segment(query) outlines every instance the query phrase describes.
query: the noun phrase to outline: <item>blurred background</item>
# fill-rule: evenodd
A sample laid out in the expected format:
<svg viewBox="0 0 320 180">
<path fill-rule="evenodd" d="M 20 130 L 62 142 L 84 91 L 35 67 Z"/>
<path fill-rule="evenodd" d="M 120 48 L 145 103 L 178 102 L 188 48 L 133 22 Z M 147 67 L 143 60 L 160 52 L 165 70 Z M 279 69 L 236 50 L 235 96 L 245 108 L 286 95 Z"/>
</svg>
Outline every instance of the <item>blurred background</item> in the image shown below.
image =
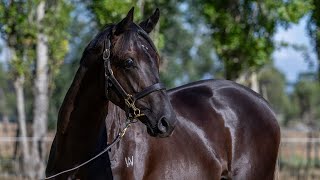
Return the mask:
<svg viewBox="0 0 320 180">
<path fill-rule="evenodd" d="M 86 0 L 82 1 L 70 0 L 1 0 L 0 5 L 0 170 L 0 179 L 38 179 L 43 177 L 48 153 L 56 127 L 58 111 L 78 67 L 83 50 L 89 42 L 106 24 L 115 23 L 122 19 L 131 7 L 135 6 L 135 21 L 139 22 L 150 15 L 158 7 L 161 12 L 160 21 L 151 36 L 159 50 L 162 61 L 161 68 L 161 78 L 169 88 L 174 87 L 193 81 L 210 78 L 229 79 L 250 87 L 268 100 L 276 113 L 282 129 L 282 139 L 279 157 L 277 177 L 281 179 L 320 179 L 320 66 L 320 0 L 174 0 L 170 1 L 164 0 Z"/>
</svg>

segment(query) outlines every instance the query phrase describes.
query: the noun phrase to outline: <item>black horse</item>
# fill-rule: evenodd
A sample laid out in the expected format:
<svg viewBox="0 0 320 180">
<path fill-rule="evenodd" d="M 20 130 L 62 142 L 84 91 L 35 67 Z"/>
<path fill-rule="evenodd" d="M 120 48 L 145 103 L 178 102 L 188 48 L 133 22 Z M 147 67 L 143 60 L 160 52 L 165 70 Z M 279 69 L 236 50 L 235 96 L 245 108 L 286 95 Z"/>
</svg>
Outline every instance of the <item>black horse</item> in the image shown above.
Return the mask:
<svg viewBox="0 0 320 180">
<path fill-rule="evenodd" d="M 109 25 L 91 41 L 85 50 L 81 59 L 80 65 L 72 84 L 67 93 L 59 113 L 58 120 L 57 130 L 53 144 L 50 152 L 50 156 L 46 171 L 46 175 L 51 175 L 71 167 L 82 162 L 90 157 L 90 151 L 95 145 L 99 134 L 99 130 L 107 115 L 107 107 L 109 100 L 120 107 L 125 110 L 127 115 L 130 115 L 131 119 L 138 119 L 146 125 L 150 135 L 158 137 L 167 137 L 172 133 L 176 119 L 171 104 L 162 84 L 159 81 L 159 56 L 154 45 L 149 37 L 147 33 L 151 31 L 155 25 L 152 18 L 138 25 L 133 22 L 133 7 L 124 19 L 116 25 Z M 56 178 L 65 179 L 68 177 L 74 177 L 82 179 L 86 176 L 86 172 L 80 170 L 75 172 L 62 174 Z M 159 12 L 155 17 L 157 22 L 159 17 Z"/>
<path fill-rule="evenodd" d="M 147 131 L 139 122 L 130 127 L 122 140 L 114 146 L 109 153 L 111 159 L 106 155 L 75 171 L 57 177 L 56 179 L 65 179 L 69 177 L 84 179 L 215 179 L 273 179 L 280 139 L 280 131 L 274 114 L 265 100 L 256 93 L 247 88 L 230 81 L 222 80 L 214 80 L 202 81 L 180 87 L 167 91 L 167 97 L 159 84 L 143 90 L 143 88 L 159 82 L 158 75 L 159 60 L 158 55 L 151 41 L 145 33 L 150 33 L 160 17 L 157 9 L 154 14 L 145 21 L 137 25 L 132 22 L 132 11 L 118 24 L 114 26 L 109 26 L 90 43 L 83 55 L 80 68 L 60 110 L 57 133 L 51 149 L 46 175 L 51 175 L 72 167 L 88 159 L 105 147 L 107 137 L 109 142 L 114 139 L 125 123 L 124 121 L 129 114 L 141 114 L 133 108 L 128 110 L 117 85 L 107 84 L 108 88 L 104 86 L 104 71 L 109 76 L 108 63 L 104 69 L 102 56 L 108 59 L 107 53 L 103 56 L 103 47 L 109 47 L 107 40 L 111 35 L 111 64 L 114 75 L 120 81 L 118 85 L 135 95 L 137 91 L 148 92 L 158 91 L 137 100 L 135 108 L 141 109 L 142 113 L 147 115 L 138 118 L 148 126 Z M 121 108 L 108 103 L 103 95 L 107 89 L 109 99 Z M 175 130 L 169 138 L 155 138 L 147 135 L 163 137 L 171 134 L 176 120 Z M 107 131 L 104 125 L 104 120 L 108 110 Z M 133 75 L 138 70 L 145 76 Z M 173 115 L 169 100 L 177 117 Z"/>
</svg>

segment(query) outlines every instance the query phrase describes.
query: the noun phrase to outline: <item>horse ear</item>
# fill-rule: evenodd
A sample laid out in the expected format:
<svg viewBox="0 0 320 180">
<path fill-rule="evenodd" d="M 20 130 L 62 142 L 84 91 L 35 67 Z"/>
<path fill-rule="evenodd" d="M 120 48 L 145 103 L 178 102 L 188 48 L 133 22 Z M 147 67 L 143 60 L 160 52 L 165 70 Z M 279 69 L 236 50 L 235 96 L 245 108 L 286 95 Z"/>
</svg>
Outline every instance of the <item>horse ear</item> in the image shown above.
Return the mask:
<svg viewBox="0 0 320 180">
<path fill-rule="evenodd" d="M 133 22 L 134 12 L 134 7 L 132 7 L 125 18 L 118 23 L 115 28 L 114 34 L 117 35 L 121 34 L 122 33 L 127 30 L 132 23 Z"/>
<path fill-rule="evenodd" d="M 140 23 L 139 22 L 139 26 L 146 32 L 149 33 L 153 30 L 157 23 L 159 19 L 160 15 L 160 10 L 157 8 L 153 14 L 147 19 L 144 21 Z"/>
</svg>

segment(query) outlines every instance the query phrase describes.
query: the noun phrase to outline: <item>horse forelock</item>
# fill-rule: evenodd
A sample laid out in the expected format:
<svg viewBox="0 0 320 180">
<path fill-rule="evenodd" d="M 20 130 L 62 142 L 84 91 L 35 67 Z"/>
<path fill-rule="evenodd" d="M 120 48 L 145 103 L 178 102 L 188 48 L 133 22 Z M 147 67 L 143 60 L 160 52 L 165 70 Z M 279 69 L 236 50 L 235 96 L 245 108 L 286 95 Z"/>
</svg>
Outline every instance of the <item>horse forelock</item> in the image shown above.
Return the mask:
<svg viewBox="0 0 320 180">
<path fill-rule="evenodd" d="M 113 52 L 113 55 L 121 59 L 125 58 L 126 54 L 123 53 L 123 50 L 126 49 L 131 49 L 130 45 L 131 46 L 133 46 L 133 42 L 137 42 L 142 40 L 138 37 L 140 37 L 147 42 L 147 43 L 157 55 L 159 57 L 158 51 L 157 50 L 153 42 L 149 36 L 147 34 L 141 27 L 134 23 L 132 23 L 130 27 L 117 38 L 116 37 L 116 42 L 114 42 Z"/>
</svg>

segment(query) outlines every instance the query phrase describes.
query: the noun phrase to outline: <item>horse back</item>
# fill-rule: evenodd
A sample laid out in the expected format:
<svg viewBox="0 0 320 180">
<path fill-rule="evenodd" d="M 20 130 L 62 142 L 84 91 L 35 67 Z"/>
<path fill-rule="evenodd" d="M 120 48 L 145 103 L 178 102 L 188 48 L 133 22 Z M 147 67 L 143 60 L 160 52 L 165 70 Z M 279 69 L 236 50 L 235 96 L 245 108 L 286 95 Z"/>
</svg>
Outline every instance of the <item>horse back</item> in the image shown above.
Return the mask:
<svg viewBox="0 0 320 180">
<path fill-rule="evenodd" d="M 180 123 L 187 127 L 187 123 L 192 123 L 204 133 L 204 135 L 198 135 L 200 141 L 212 142 L 212 144 L 208 145 L 207 149 L 213 148 L 214 154 L 220 158 L 219 162 L 222 166 L 221 175 L 235 179 L 255 179 L 259 177 L 263 179 L 273 179 L 275 167 L 280 140 L 280 129 L 275 115 L 267 102 L 261 96 L 250 89 L 230 81 L 224 80 L 208 80 L 200 81 L 167 91 L 171 98 L 171 102 L 175 109 L 178 119 L 183 119 Z"/>
</svg>

